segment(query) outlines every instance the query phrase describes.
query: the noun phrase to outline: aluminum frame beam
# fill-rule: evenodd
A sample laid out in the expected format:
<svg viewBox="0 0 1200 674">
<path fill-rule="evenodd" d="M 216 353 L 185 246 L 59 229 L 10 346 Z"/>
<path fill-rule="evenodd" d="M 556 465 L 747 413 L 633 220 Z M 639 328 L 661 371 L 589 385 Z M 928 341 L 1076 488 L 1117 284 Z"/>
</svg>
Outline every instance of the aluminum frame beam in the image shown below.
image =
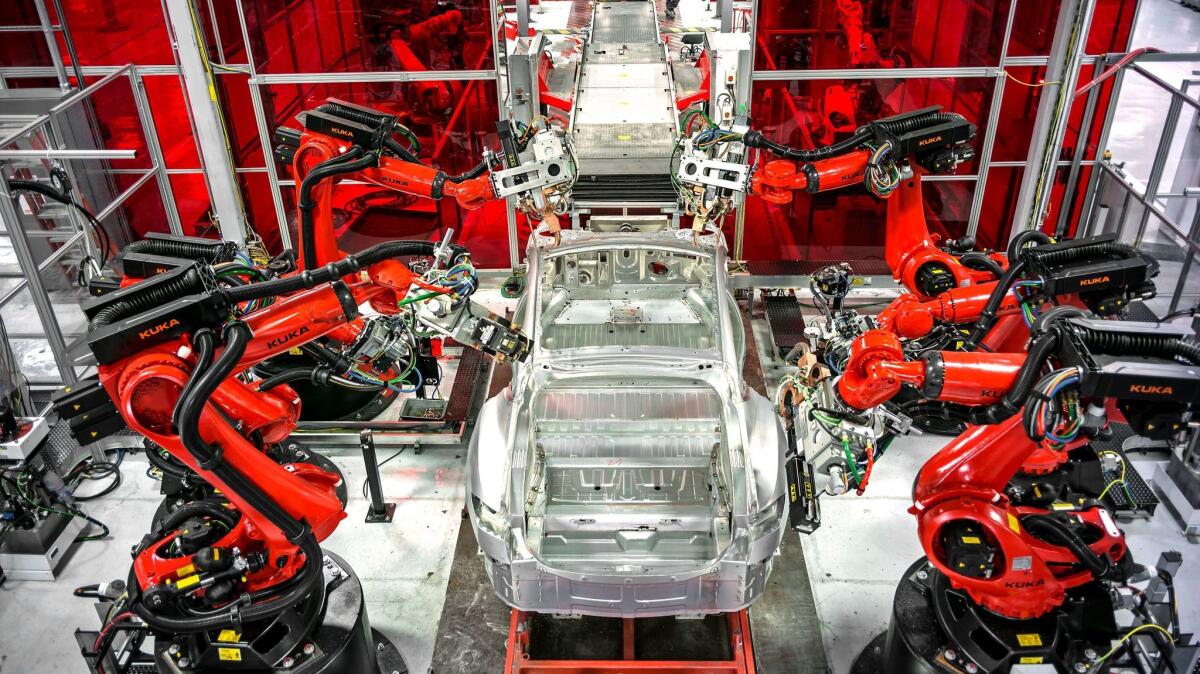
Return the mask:
<svg viewBox="0 0 1200 674">
<path fill-rule="evenodd" d="M 207 54 L 203 29 L 193 0 L 164 0 L 163 5 L 173 37 L 175 54 L 195 127 L 197 146 L 204 169 L 212 209 L 223 239 L 235 242 L 240 248 L 245 246 L 247 225 L 243 201 L 232 158 L 232 152 L 211 66 Z"/>
</svg>

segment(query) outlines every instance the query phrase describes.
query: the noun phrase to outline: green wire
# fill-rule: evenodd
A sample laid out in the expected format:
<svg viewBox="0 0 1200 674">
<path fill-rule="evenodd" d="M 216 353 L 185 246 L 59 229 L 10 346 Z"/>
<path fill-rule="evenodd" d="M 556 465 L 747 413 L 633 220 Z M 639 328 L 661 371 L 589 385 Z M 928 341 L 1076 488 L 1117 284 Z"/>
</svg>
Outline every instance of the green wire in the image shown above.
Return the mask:
<svg viewBox="0 0 1200 674">
<path fill-rule="evenodd" d="M 398 303 L 398 307 L 425 300 L 444 294 L 445 293 L 430 292 L 418 296 L 406 299 Z"/>
<path fill-rule="evenodd" d="M 44 512 L 58 514 L 72 519 L 78 517 L 83 516 L 83 512 L 65 511 L 43 506 L 33 500 L 26 492 L 21 482 L 20 478 L 12 482 L 17 486 L 20 496 L 31 506 Z M 110 532 L 107 526 L 100 524 L 102 531 L 101 533 L 87 536 L 78 536 L 76 541 L 83 542 L 97 540 L 101 540 L 107 536 Z M 86 517 L 84 521 L 88 521 Z"/>
<path fill-rule="evenodd" d="M 854 475 L 856 483 L 861 483 L 861 475 L 856 462 L 850 449 L 850 445 L 848 437 L 844 435 L 841 438 L 843 446 L 843 450 L 846 460 Z"/>
</svg>

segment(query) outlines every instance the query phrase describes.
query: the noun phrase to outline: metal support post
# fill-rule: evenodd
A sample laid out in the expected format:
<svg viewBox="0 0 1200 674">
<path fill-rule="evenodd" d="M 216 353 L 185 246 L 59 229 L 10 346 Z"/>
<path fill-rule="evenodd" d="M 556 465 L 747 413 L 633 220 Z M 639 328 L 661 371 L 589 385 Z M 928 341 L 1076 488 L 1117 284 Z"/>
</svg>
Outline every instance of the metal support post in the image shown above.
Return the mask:
<svg viewBox="0 0 1200 674">
<path fill-rule="evenodd" d="M 1064 136 L 1087 35 L 1097 0 L 1064 0 L 1061 6 L 1046 72 L 1046 85 L 1042 91 L 1023 178 L 1018 197 L 1011 235 L 1015 237 L 1022 230 L 1039 228 L 1044 219 Z"/>
<path fill-rule="evenodd" d="M 977 233 L 995 140 L 998 129 L 998 112 L 1001 107 L 1007 79 L 1004 69 L 1006 62 L 1018 0 L 1013 0 L 1009 6 L 999 61 L 1000 67 L 994 75 L 993 94 L 989 109 L 988 120 L 977 161 L 977 181 L 973 192 L 971 210 L 968 218 L 967 235 L 974 238 Z"/>
<path fill-rule="evenodd" d="M 530 11 L 529 0 L 516 0 L 515 5 L 516 5 L 517 25 L 518 32 L 517 37 L 519 38 L 528 36 L 530 27 Z"/>
<path fill-rule="evenodd" d="M 716 9 L 716 15 L 720 20 L 720 31 L 726 33 L 733 32 L 733 21 L 734 17 L 733 4 L 733 0 L 717 0 Z"/>
<path fill-rule="evenodd" d="M 72 385 L 78 381 L 74 368 L 70 365 L 66 343 L 56 318 L 55 313 L 28 241 L 25 229 L 14 205 L 14 200 L 8 184 L 8 177 L 0 172 L 0 217 L 3 221 L 20 268 L 24 274 L 30 295 L 37 311 L 47 341 L 64 384 Z"/>
<path fill-rule="evenodd" d="M 130 83 L 147 147 L 155 169 L 160 196 L 163 203 L 170 231 L 175 235 L 183 235 L 182 225 L 170 182 L 156 129 L 153 122 L 152 114 L 142 77 L 134 69 L 129 73 Z"/>
<path fill-rule="evenodd" d="M 55 34 L 55 29 L 52 23 L 44 0 L 34 0 L 34 4 L 39 17 L 42 32 L 47 44 L 47 49 L 58 78 L 60 90 L 67 91 L 71 89 L 69 78 L 60 52 Z M 79 87 L 83 86 L 82 80 Z M 60 15 L 60 20 L 64 18 Z"/>
<path fill-rule="evenodd" d="M 62 0 L 52 0 L 55 13 L 60 20 L 59 29 L 62 35 L 63 43 L 71 62 L 71 66 L 76 78 L 77 88 L 81 89 L 85 87 L 84 74 L 74 43 L 69 27 L 65 19 L 66 14 L 62 4 Z"/>
<path fill-rule="evenodd" d="M 1173 93 L 1167 112 L 1164 124 L 1149 175 L 1147 180 L 1143 197 L 1147 204 L 1153 204 L 1157 197 L 1163 174 L 1182 109 L 1183 99 L 1182 94 Z M 1140 246 L 1147 227 L 1150 214 L 1148 207 L 1143 209 L 1138 227 L 1137 233 L 1133 240 L 1133 246 Z"/>
<path fill-rule="evenodd" d="M 360 432 L 359 438 L 367 474 L 367 483 L 370 499 L 370 505 L 365 519 L 366 523 L 390 523 L 393 519 L 396 506 L 394 502 L 384 502 L 382 496 L 382 489 L 376 450 L 374 442 L 373 433 L 370 429 L 365 429 Z"/>
<path fill-rule="evenodd" d="M 176 58 L 197 132 L 197 144 L 203 164 L 212 207 L 223 238 L 244 247 L 246 236 L 245 214 L 220 103 L 217 98 L 215 79 L 203 40 L 203 31 L 193 0 L 165 0 L 164 5 L 174 40 Z"/>
<path fill-rule="evenodd" d="M 1085 199 L 1079 220 L 1087 226 L 1080 232 L 1080 236 L 1089 236 L 1093 234 L 1093 222 L 1101 170 L 1099 170 L 1102 162 L 1106 161 L 1107 146 L 1125 74 L 1124 68 L 1113 77 L 1113 84 L 1108 99 L 1105 116 L 1097 144 L 1096 155 L 1093 162 L 1093 169 L 1089 179 L 1085 194 Z M 1100 66 L 1107 66 L 1108 59 L 1101 59 Z"/>
<path fill-rule="evenodd" d="M 1170 303 L 1169 312 L 1173 313 L 1178 310 L 1184 289 L 1187 283 L 1190 270 L 1196 257 L 1195 251 L 1185 245 L 1186 256 L 1183 262 L 1178 280 Z M 1200 240 L 1200 201 L 1198 199 L 1192 224 L 1187 237 L 1190 242 Z M 1200 189 L 1194 189 L 1193 198 L 1200 197 Z M 1194 188 L 1186 188 L 1184 192 L 1186 196 Z"/>
<path fill-rule="evenodd" d="M 1073 200 L 1081 164 L 1087 149 L 1087 138 L 1093 119 L 1101 87 L 1096 85 L 1089 92 L 1080 126 L 1081 132 L 1076 141 L 1076 146 L 1073 155 L 1065 189 L 1055 229 L 1055 236 L 1063 239 L 1069 227 L 1070 211 L 1069 205 Z M 1093 77 L 1099 75 L 1103 69 L 1102 61 L 1098 60 L 1094 63 L 1092 73 Z"/>
</svg>

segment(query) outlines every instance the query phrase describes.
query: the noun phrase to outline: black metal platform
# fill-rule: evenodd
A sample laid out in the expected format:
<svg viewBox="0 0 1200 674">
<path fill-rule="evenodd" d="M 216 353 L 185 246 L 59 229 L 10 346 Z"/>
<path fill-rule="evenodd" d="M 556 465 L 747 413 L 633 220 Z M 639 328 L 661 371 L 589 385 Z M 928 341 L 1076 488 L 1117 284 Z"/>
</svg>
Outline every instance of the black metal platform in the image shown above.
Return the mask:
<svg viewBox="0 0 1200 674">
<path fill-rule="evenodd" d="M 1113 451 L 1120 455 L 1125 465 L 1125 486 L 1133 500 L 1131 504 L 1129 498 L 1119 484 L 1108 490 L 1104 498 L 1105 503 L 1115 512 L 1121 514 L 1135 514 L 1140 513 L 1152 516 L 1160 502 L 1154 491 L 1129 460 L 1123 447 L 1128 439 L 1134 437 L 1132 430 L 1126 423 L 1111 423 L 1112 435 L 1108 438 L 1091 442 L 1092 448 L 1097 452 Z M 1118 465 L 1103 471 L 1104 483 L 1107 485 L 1121 479 L 1122 467 Z"/>
<path fill-rule="evenodd" d="M 791 293 L 764 293 L 762 299 L 767 323 L 777 355 L 781 357 L 785 355 L 797 344 L 805 340 L 804 331 L 806 325 L 802 313 L 802 308 L 798 299 Z"/>
</svg>

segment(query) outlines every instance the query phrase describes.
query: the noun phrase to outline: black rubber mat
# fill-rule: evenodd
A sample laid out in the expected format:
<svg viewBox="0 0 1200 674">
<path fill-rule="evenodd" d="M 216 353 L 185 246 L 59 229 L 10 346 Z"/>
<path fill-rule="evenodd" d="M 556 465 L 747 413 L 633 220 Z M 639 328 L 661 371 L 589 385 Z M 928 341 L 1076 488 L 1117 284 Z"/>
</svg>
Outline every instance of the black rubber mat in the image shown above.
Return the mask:
<svg viewBox="0 0 1200 674">
<path fill-rule="evenodd" d="M 779 356 L 784 356 L 797 344 L 805 340 L 804 332 L 805 324 L 800 303 L 794 294 L 763 294 L 764 311 L 773 342 Z"/>
</svg>

